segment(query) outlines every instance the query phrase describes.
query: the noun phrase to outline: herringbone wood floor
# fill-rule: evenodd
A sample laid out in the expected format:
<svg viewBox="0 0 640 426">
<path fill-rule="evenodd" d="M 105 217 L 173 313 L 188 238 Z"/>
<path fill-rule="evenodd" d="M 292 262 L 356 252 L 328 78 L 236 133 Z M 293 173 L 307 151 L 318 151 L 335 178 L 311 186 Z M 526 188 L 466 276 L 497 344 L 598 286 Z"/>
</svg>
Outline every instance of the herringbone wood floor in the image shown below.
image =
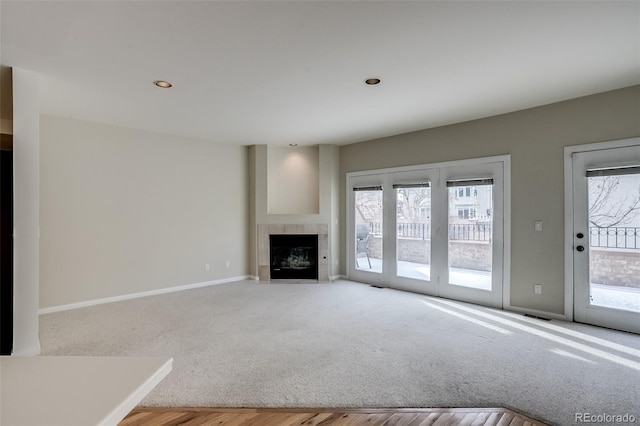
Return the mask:
<svg viewBox="0 0 640 426">
<path fill-rule="evenodd" d="M 334 409 L 236 409 L 214 408 L 148 408 L 141 407 L 134 409 L 118 426 L 199 426 L 203 425 L 248 426 L 292 426 L 296 425 L 315 426 L 327 425 L 354 426 L 358 425 L 411 426 L 489 425 L 502 426 L 543 426 L 544 424 L 509 410 L 500 408 L 442 409 L 360 409 L 356 410 Z"/>
</svg>

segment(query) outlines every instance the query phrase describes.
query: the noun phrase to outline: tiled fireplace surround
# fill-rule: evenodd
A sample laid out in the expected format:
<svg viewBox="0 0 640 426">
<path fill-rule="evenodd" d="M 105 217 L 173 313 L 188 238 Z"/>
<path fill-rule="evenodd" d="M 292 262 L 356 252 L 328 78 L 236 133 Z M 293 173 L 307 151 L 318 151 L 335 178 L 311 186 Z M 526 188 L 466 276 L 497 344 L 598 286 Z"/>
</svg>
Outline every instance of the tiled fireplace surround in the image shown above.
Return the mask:
<svg viewBox="0 0 640 426">
<path fill-rule="evenodd" d="M 318 282 L 329 281 L 328 225 L 328 224 L 257 224 L 258 260 L 258 276 L 260 281 L 270 281 L 270 249 L 269 236 L 273 234 L 313 234 L 318 235 Z"/>
</svg>

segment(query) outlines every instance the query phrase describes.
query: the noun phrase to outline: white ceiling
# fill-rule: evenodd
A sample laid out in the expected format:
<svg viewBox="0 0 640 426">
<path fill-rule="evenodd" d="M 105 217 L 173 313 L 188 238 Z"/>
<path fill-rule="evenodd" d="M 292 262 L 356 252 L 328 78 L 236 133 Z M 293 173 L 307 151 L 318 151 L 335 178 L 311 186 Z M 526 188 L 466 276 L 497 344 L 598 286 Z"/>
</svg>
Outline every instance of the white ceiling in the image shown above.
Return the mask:
<svg viewBox="0 0 640 426">
<path fill-rule="evenodd" d="M 1 5 L 2 65 L 30 69 L 42 74 L 41 109 L 46 114 L 236 144 L 345 144 L 504 113 L 640 83 L 640 1 L 439 1 L 282 1 L 67 1 L 3 1 Z M 158 89 L 151 83 L 159 78 L 173 82 L 173 89 Z M 379 86 L 366 86 L 363 81 L 370 76 L 383 79 Z"/>
</svg>

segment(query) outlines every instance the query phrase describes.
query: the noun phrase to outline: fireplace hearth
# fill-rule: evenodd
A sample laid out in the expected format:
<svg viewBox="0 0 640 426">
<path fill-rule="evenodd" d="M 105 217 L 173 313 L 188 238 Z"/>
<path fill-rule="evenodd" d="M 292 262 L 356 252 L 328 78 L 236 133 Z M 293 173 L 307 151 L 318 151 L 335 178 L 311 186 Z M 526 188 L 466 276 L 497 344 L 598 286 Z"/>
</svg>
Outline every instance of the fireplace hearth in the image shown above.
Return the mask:
<svg viewBox="0 0 640 426">
<path fill-rule="evenodd" d="M 318 234 L 273 234 L 269 236 L 270 258 L 270 271 L 271 279 L 307 279 L 318 280 Z"/>
</svg>

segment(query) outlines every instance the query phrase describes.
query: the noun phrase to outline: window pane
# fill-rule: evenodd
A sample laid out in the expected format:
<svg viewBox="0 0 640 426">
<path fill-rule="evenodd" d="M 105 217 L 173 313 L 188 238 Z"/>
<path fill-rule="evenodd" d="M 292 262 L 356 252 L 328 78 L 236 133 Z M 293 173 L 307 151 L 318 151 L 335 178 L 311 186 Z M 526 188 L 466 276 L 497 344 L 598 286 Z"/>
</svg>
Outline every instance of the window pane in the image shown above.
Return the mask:
<svg viewBox="0 0 640 426">
<path fill-rule="evenodd" d="M 473 188 L 469 186 L 464 188 L 448 187 L 448 193 L 449 201 L 448 240 L 449 284 L 475 288 L 491 291 L 492 271 L 492 216 L 493 206 L 492 185 L 480 185 Z M 478 212 L 486 212 L 486 214 L 478 214 Z"/>
<path fill-rule="evenodd" d="M 589 228 L 589 268 L 591 304 L 636 312 L 640 312 L 640 249 L 640 174 L 588 176 Z"/>
<path fill-rule="evenodd" d="M 382 209 L 383 203 L 382 190 L 375 189 L 373 190 L 359 190 L 354 192 L 355 198 L 355 223 L 356 227 L 355 256 L 356 269 L 378 273 L 382 273 L 382 250 L 383 222 Z"/>
<path fill-rule="evenodd" d="M 397 274 L 399 276 L 422 280 L 430 280 L 431 249 L 431 188 L 427 187 L 420 188 L 396 188 L 396 222 L 397 230 L 396 234 Z"/>
</svg>

